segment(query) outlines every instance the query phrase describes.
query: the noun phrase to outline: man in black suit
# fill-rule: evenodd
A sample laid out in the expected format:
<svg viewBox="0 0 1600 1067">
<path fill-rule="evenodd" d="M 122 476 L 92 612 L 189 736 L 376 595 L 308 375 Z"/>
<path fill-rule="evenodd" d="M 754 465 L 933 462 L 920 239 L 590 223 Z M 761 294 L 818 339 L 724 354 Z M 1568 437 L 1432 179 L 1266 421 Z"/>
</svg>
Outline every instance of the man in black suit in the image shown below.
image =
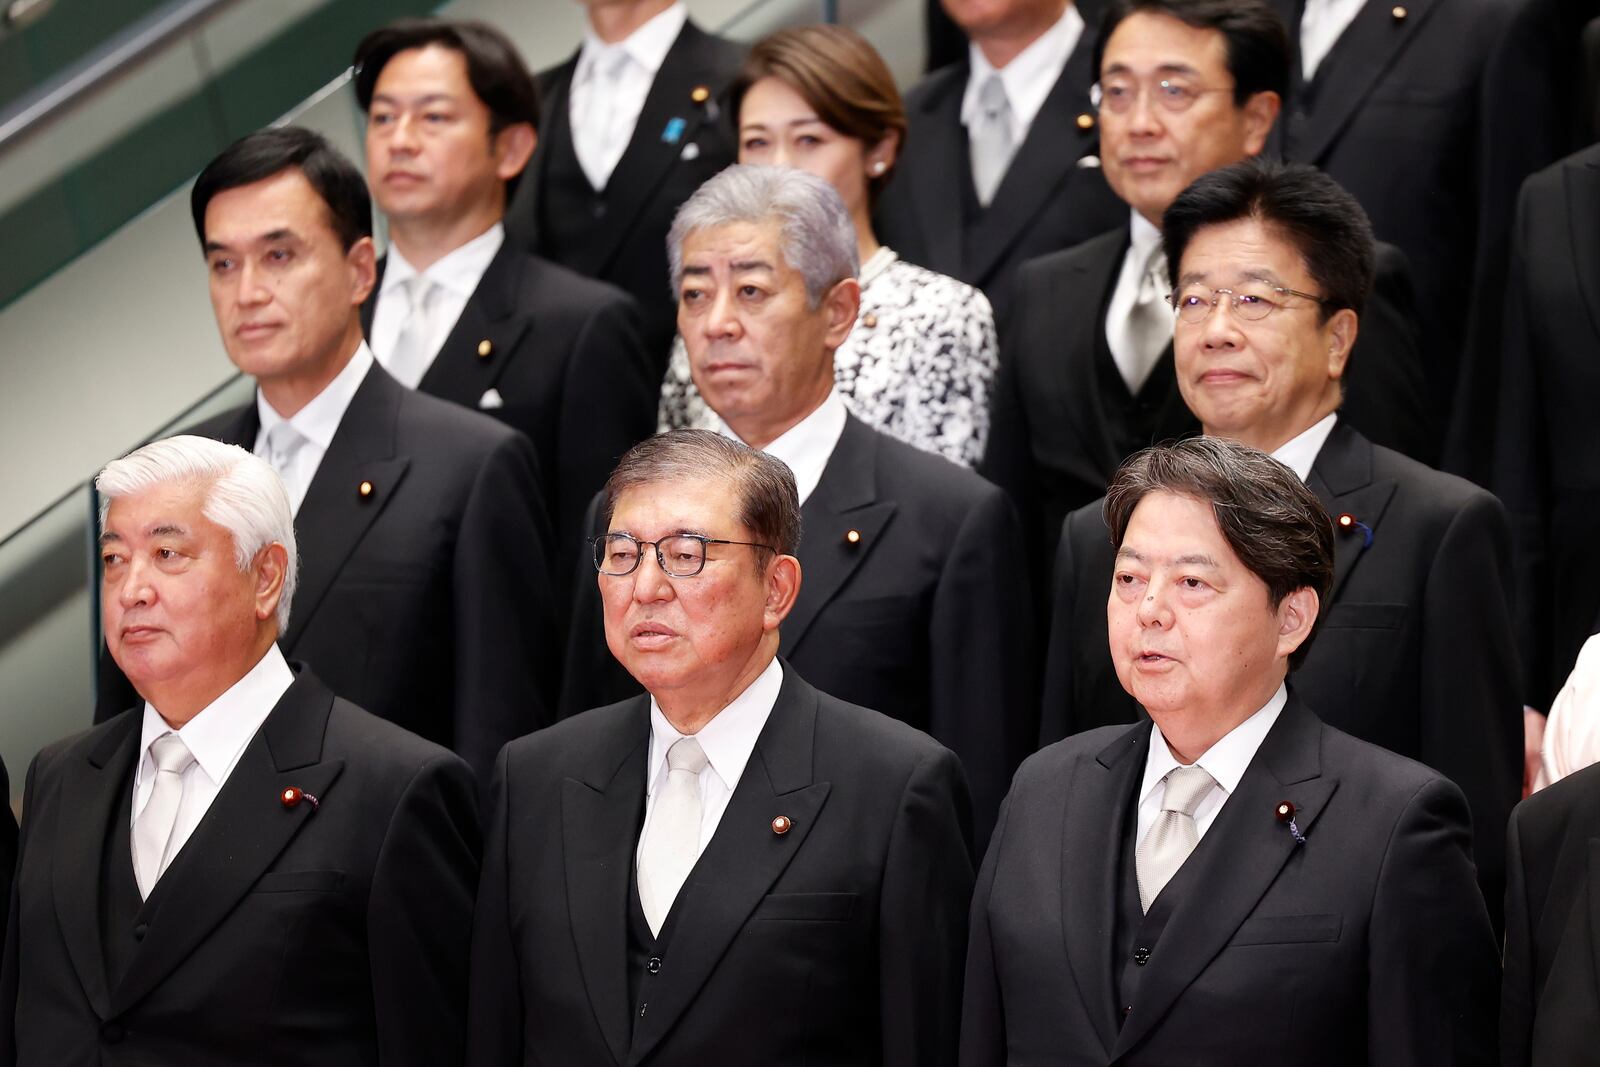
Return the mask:
<svg viewBox="0 0 1600 1067">
<path fill-rule="evenodd" d="M 1505 1067 L 1593 1067 L 1600 1064 L 1600 1050 L 1593 1037 L 1600 1028 L 1600 983 L 1597 979 L 1596 958 L 1600 951 L 1600 767 L 1590 766 L 1529 797 L 1511 814 L 1507 850 L 1506 935 L 1501 1013 L 1501 1064 Z"/>
<path fill-rule="evenodd" d="M 1319 637 L 1293 675 L 1297 692 L 1331 725 L 1445 773 L 1462 789 L 1471 805 L 1479 877 L 1495 914 L 1502 894 L 1503 826 L 1520 793 L 1523 748 L 1515 638 L 1511 626 L 1511 557 L 1504 509 L 1488 492 L 1371 443 L 1338 415 L 1340 379 L 1372 273 L 1372 236 L 1360 208 L 1335 182 L 1313 169 L 1255 162 L 1235 165 L 1200 178 L 1168 208 L 1163 235 L 1179 306 L 1174 361 L 1180 391 L 1206 432 L 1267 450 L 1294 470 L 1339 521 L 1332 582 L 1323 603 Z M 1042 740 L 1051 741 L 1099 725 L 1135 721 L 1139 706 L 1120 686 L 1106 649 L 1104 596 L 1115 564 L 1101 508 L 1095 503 L 1069 515 L 1061 533 L 1045 679 Z"/>
<path fill-rule="evenodd" d="M 1127 223 L 1080 246 L 1033 260 L 1020 269 L 1005 333 L 987 453 L 981 471 L 1009 491 L 1023 512 L 1036 559 L 1049 562 L 1066 514 L 1100 497 L 1120 462 L 1142 446 L 1191 434 L 1199 428 L 1178 391 L 1171 358 L 1172 318 L 1160 232 L 1162 214 L 1181 191 L 1204 172 L 1258 155 L 1266 143 L 1288 81 L 1287 31 L 1267 0 L 1113 0 L 1102 19 L 1096 59 L 1102 93 L 1099 109 L 1102 169 L 1113 190 L 1131 209 Z M 1391 299 L 1371 301 L 1345 383 L 1344 415 L 1378 442 L 1414 455 L 1425 446 L 1421 372 L 1402 257 L 1390 248 L 1380 260 L 1379 286 Z"/>
<path fill-rule="evenodd" d="M 648 694 L 592 710 L 509 745 L 499 760 L 473 936 L 468 1061 L 476 1067 L 546 1064 L 952 1065 L 955 1061 L 966 909 L 971 892 L 967 794 L 955 755 L 902 723 L 819 692 L 778 656 L 780 628 L 802 589 L 800 562 L 792 555 L 802 525 L 794 475 L 781 461 L 710 431 L 681 430 L 650 439 L 629 452 L 605 488 L 606 528 L 595 549 L 607 644 Z"/>
<path fill-rule="evenodd" d="M 830 184 L 796 170 L 739 166 L 710 181 L 685 204 L 671 234 L 672 259 L 680 293 L 680 322 L 694 382 L 709 406 L 742 441 L 784 460 L 797 473 L 806 531 L 798 555 L 809 577 L 783 627 L 784 656 L 824 693 L 889 714 L 931 734 L 961 757 L 972 785 L 978 839 L 986 840 L 1012 770 L 1031 749 L 1035 728 L 1033 662 L 1020 527 L 1005 494 L 965 468 L 896 441 L 851 417 L 833 386 L 832 354 L 854 325 L 858 300 L 856 245 L 844 207 Z M 638 691 L 631 680 L 603 662 L 598 594 L 590 587 L 578 602 L 563 713 Z"/>
<path fill-rule="evenodd" d="M 1466 338 L 1462 294 L 1471 292 L 1480 223 L 1481 162 L 1501 149 L 1483 139 L 1484 73 L 1490 51 L 1519 0 L 1364 0 L 1276 0 L 1296 46 L 1290 94 L 1276 140 L 1285 160 L 1318 166 L 1351 192 L 1367 211 L 1378 239 L 1397 245 L 1405 254 L 1414 278 L 1432 439 L 1441 442 L 1452 409 Z"/>
<path fill-rule="evenodd" d="M 1015 270 L 1026 259 L 1075 245 L 1117 224 L 1125 212 L 1099 173 L 1094 115 L 1089 98 L 1098 3 L 1063 0 L 945 0 L 945 8 L 970 39 L 966 60 L 930 74 L 906 98 L 909 132 L 894 175 L 878 201 L 874 226 L 881 240 L 908 260 L 984 289 L 1002 326 L 1006 322 Z"/>
<path fill-rule="evenodd" d="M 675 328 L 676 304 L 671 292 L 664 250 L 667 232 L 676 209 L 704 181 L 737 158 L 732 123 L 723 110 L 723 93 L 742 59 L 743 46 L 708 34 L 689 20 L 683 0 L 585 0 L 589 25 L 582 46 L 569 60 L 539 76 L 543 102 L 542 141 L 509 211 L 513 230 L 538 254 L 581 273 L 611 282 L 634 296 L 643 312 L 645 349 L 654 358 L 657 383 L 664 374 Z"/>
<path fill-rule="evenodd" d="M 1455 784 L 1422 766 L 1325 726 L 1286 675 L 1312 639 L 1336 568 L 1328 513 L 1295 473 L 1256 450 L 1219 438 L 1203 437 L 1140 452 L 1116 475 L 1105 504 L 1117 562 L 1098 588 L 1116 674 L 1154 722 L 1101 728 L 1054 744 L 1020 768 L 974 892 L 962 1026 L 962 1067 L 997 1067 L 1026 1060 L 1082 1067 L 1117 1064 L 1276 1064 L 1321 1067 L 1373 1064 L 1439 1067 L 1495 1063 L 1496 943 L 1473 874 L 1468 806 Z"/>
<path fill-rule="evenodd" d="M 405 388 L 376 363 L 362 338 L 359 310 L 375 282 L 369 194 L 360 172 L 311 131 L 289 126 L 251 134 L 224 151 L 198 177 L 191 197 L 195 224 L 207 257 L 213 306 L 230 359 L 259 386 L 253 403 L 204 422 L 194 431 L 254 450 L 283 475 L 294 507 L 304 566 L 298 611 L 279 637 L 285 654 L 310 664 L 334 692 L 464 756 L 485 780 L 500 746 L 549 721 L 560 658 L 549 583 L 550 539 L 539 490 L 537 457 L 525 436 L 485 415 Z"/>
<path fill-rule="evenodd" d="M 1517 567 L 1517 627 L 1526 677 L 1523 698 L 1531 707 L 1546 710 L 1573 666 L 1584 640 L 1600 627 L 1600 566 L 1593 547 L 1600 542 L 1600 429 L 1594 417 L 1592 399 L 1600 394 L 1600 324 L 1600 249 L 1592 237 L 1600 223 L 1600 147 L 1589 147 L 1532 176 L 1522 188 L 1513 238 L 1500 383 L 1500 406 L 1492 486 L 1511 512 Z"/>
<path fill-rule="evenodd" d="M 390 253 L 378 263 L 378 282 L 362 309 L 364 326 L 376 359 L 403 384 L 485 412 L 519 429 L 534 443 L 558 548 L 553 575 L 564 583 L 581 553 L 584 511 L 623 452 L 654 430 L 661 374 L 640 341 L 637 305 L 625 293 L 531 254 L 503 238 L 506 200 L 534 149 L 539 116 L 536 83 L 502 33 L 481 23 L 407 19 L 366 36 L 355 52 L 355 93 L 368 117 L 366 140 L 369 188 L 388 221 Z"/>
<path fill-rule="evenodd" d="M 149 444 L 100 473 L 103 631 L 113 658 L 146 699 L 110 721 L 41 751 L 27 775 L 20 861 L 0 976 L 0 1063 L 8 1067 L 90 1067 L 103 1064 L 355 1063 L 436 1067 L 461 1062 L 471 913 L 480 846 L 474 777 L 462 759 L 336 697 L 303 665 L 290 666 L 274 642 L 288 619 L 297 581 L 294 521 L 283 483 L 265 462 L 234 446 L 187 435 Z"/>
</svg>

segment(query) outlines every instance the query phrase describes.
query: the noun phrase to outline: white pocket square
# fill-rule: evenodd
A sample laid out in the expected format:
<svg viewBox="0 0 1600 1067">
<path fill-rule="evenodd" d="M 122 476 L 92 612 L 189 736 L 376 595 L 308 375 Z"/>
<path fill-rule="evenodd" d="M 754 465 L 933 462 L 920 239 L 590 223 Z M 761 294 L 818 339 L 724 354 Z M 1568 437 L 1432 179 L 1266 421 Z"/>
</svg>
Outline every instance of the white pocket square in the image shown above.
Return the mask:
<svg viewBox="0 0 1600 1067">
<path fill-rule="evenodd" d="M 498 409 L 504 407 L 504 400 L 496 388 L 490 388 L 483 394 L 478 403 L 479 409 L 484 410 Z"/>
<path fill-rule="evenodd" d="M 697 159 L 700 154 L 700 149 L 697 143 L 691 142 L 683 148 L 680 156 L 681 160 L 690 161 Z"/>
</svg>

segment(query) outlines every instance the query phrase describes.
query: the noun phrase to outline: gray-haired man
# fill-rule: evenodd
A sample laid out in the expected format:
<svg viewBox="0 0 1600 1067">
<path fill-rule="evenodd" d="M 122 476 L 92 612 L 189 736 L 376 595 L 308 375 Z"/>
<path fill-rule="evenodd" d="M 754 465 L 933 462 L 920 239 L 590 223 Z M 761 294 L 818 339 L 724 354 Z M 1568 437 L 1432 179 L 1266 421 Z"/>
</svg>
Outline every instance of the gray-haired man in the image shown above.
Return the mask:
<svg viewBox="0 0 1600 1067">
<path fill-rule="evenodd" d="M 1011 504 L 998 489 L 964 468 L 896 441 L 851 417 L 834 387 L 833 354 L 855 322 L 859 300 L 855 235 L 844 206 L 829 183 L 791 168 L 735 166 L 705 184 L 681 207 L 668 241 L 673 278 L 679 297 L 679 322 L 696 388 L 738 439 L 784 461 L 795 474 L 806 534 L 797 554 L 809 577 L 782 629 L 784 655 L 808 680 L 827 693 L 899 718 L 931 734 L 960 755 L 972 784 L 977 838 L 986 840 L 1011 771 L 1032 746 L 1032 656 L 1020 528 Z M 592 593 L 580 599 L 563 708 L 566 715 L 637 690 L 610 670 L 598 633 L 598 602 Z"/>
</svg>

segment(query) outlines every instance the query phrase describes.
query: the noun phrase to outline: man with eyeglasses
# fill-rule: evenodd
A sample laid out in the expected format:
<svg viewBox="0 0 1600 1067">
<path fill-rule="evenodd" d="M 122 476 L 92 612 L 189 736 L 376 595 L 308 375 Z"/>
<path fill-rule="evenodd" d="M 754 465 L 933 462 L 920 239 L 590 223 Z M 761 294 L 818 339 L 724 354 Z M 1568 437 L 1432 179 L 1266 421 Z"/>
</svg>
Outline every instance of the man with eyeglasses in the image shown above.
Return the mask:
<svg viewBox="0 0 1600 1067">
<path fill-rule="evenodd" d="M 1037 691 L 1020 525 L 1004 493 L 966 468 L 892 439 L 850 415 L 834 386 L 833 353 L 855 323 L 859 297 L 857 247 L 843 203 L 829 183 L 791 168 L 738 166 L 707 182 L 680 210 L 669 239 L 682 333 L 695 385 L 709 406 L 740 440 L 784 461 L 795 473 L 807 533 L 797 553 L 808 579 L 782 629 L 783 654 L 817 689 L 922 728 L 960 756 L 972 785 L 976 838 L 986 841 L 1010 776 L 1037 736 Z M 599 636 L 599 601 L 591 589 L 576 605 L 561 713 L 569 714 L 637 691 L 637 684 L 617 676 Z M 614 522 L 594 532 L 629 532 Z"/>
<path fill-rule="evenodd" d="M 948 1066 L 955 1062 L 967 909 L 972 883 L 967 789 L 957 757 L 918 730 L 820 692 L 778 656 L 781 629 L 799 603 L 801 513 L 795 474 L 776 457 L 710 431 L 679 430 L 650 439 L 631 449 L 608 481 L 603 498 L 607 532 L 594 542 L 608 648 L 648 693 L 592 710 L 507 745 L 496 770 L 486 856 L 474 923 L 467 1063 L 479 1067 L 525 1064 L 770 1064 L 806 1062 Z"/>
<path fill-rule="evenodd" d="M 1432 767 L 1462 787 L 1471 809 L 1477 872 L 1492 916 L 1500 915 L 1505 825 L 1522 783 L 1522 715 L 1511 613 L 1510 533 L 1503 507 L 1490 493 L 1375 444 L 1346 422 L 1340 411 L 1340 381 L 1359 329 L 1373 270 L 1373 241 L 1365 213 L 1336 182 L 1311 167 L 1247 162 L 1205 175 L 1178 196 L 1164 216 L 1163 237 L 1176 309 L 1174 346 L 1177 387 L 1206 434 L 1236 440 L 1271 454 L 1301 477 L 1334 519 L 1334 574 L 1315 642 L 1288 680 L 1291 690 L 1331 726 Z M 1101 506 L 1096 502 L 1068 516 L 1059 545 L 1046 671 L 1042 739 L 1049 742 L 1100 725 L 1133 721 L 1141 710 L 1119 683 L 1107 650 L 1105 596 L 1115 565 Z"/>
<path fill-rule="evenodd" d="M 1010 323 L 1005 324 L 987 454 L 979 470 L 1009 491 L 1021 512 L 1035 557 L 1048 561 L 1067 513 L 1100 497 L 1120 462 L 1141 447 L 1191 433 L 1197 428 L 1176 387 L 1171 356 L 1172 326 L 1161 246 L 1161 214 L 1195 177 L 1260 154 L 1273 127 L 1289 77 L 1289 43 L 1283 23 L 1265 0 L 1115 0 L 1104 14 L 1096 60 L 1103 174 L 1128 208 L 1121 225 L 1076 247 L 1031 261 L 1018 274 Z M 1420 358 L 1403 258 L 1392 248 L 1380 252 L 1377 286 L 1345 384 L 1344 415 L 1373 440 L 1426 461 Z"/>
</svg>

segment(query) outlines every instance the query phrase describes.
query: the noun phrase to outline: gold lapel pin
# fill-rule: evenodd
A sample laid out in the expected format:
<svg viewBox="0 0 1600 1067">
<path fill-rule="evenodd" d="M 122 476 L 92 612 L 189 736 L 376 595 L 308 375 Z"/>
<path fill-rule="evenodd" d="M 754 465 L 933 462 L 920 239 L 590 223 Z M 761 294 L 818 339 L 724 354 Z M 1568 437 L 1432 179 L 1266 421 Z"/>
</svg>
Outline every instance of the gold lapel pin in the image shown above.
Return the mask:
<svg viewBox="0 0 1600 1067">
<path fill-rule="evenodd" d="M 1408 13 L 1407 9 L 1403 6 L 1398 5 L 1392 8 L 1391 13 L 1393 20 L 1398 23 L 1404 22 L 1407 17 Z"/>
<path fill-rule="evenodd" d="M 692 101 L 696 104 L 704 104 L 711 98 L 711 91 L 708 85 L 701 84 L 695 86 L 691 91 L 690 96 Z"/>
<path fill-rule="evenodd" d="M 779 815 L 772 820 L 771 827 L 774 833 L 780 835 L 787 833 L 793 824 L 790 818 L 783 815 Z"/>
<path fill-rule="evenodd" d="M 844 536 L 844 539 L 847 544 L 854 545 L 858 544 L 862 539 L 861 533 L 855 529 L 849 529 Z"/>
<path fill-rule="evenodd" d="M 358 494 L 361 498 L 366 499 L 371 497 L 375 490 L 374 484 L 369 480 L 362 480 L 358 487 Z"/>
<path fill-rule="evenodd" d="M 1076 124 L 1079 129 L 1086 131 L 1092 129 L 1095 124 L 1095 120 L 1094 116 L 1088 113 L 1082 113 L 1076 117 Z"/>
<path fill-rule="evenodd" d="M 477 347 L 477 355 L 481 358 L 486 358 L 490 356 L 493 350 L 492 341 L 485 339 L 480 341 Z"/>
</svg>

